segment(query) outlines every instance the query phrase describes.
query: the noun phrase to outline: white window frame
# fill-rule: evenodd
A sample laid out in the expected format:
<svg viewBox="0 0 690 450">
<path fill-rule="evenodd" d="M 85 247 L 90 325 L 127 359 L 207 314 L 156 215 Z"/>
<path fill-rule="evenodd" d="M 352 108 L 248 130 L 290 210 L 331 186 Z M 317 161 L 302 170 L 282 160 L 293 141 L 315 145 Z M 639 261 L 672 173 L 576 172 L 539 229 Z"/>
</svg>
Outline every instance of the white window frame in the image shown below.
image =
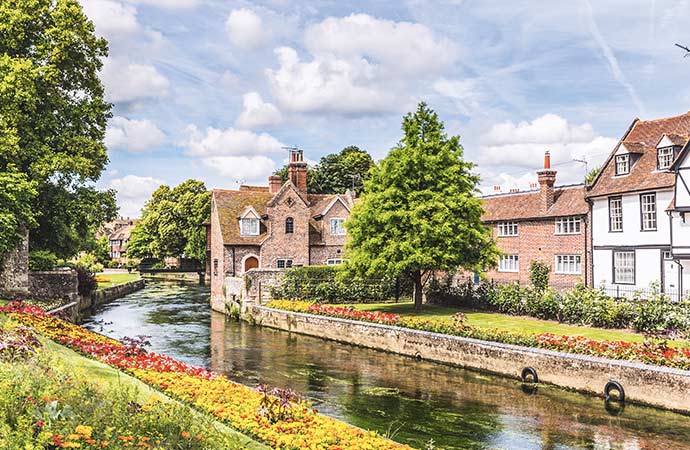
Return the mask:
<svg viewBox="0 0 690 450">
<path fill-rule="evenodd" d="M 573 274 L 578 275 L 582 273 L 581 262 L 581 255 L 576 255 L 570 254 L 568 255 L 555 255 L 555 268 L 554 272 L 558 274 Z"/>
<path fill-rule="evenodd" d="M 345 220 L 344 218 L 336 218 L 330 218 L 330 234 L 336 236 L 342 236 L 346 235 L 346 230 L 344 226 Z"/>
<path fill-rule="evenodd" d="M 519 226 L 518 222 L 514 221 L 506 221 L 504 222 L 499 222 L 497 226 L 498 230 L 497 234 L 499 238 L 500 237 L 510 237 L 519 235 Z"/>
<path fill-rule="evenodd" d="M 293 265 L 293 260 L 288 258 L 284 258 L 280 259 L 276 259 L 276 267 L 279 269 L 287 269 L 292 267 Z"/>
<path fill-rule="evenodd" d="M 621 250 L 613 252 L 613 283 L 616 284 L 629 284 L 627 285 L 635 284 L 635 250 Z"/>
<path fill-rule="evenodd" d="M 515 273 L 519 272 L 519 255 L 515 254 L 510 255 L 503 255 L 499 260 L 498 271 L 500 272 Z"/>
<path fill-rule="evenodd" d="M 659 170 L 664 170 L 670 168 L 673 162 L 674 156 L 674 146 L 669 146 L 667 147 L 662 147 L 657 150 L 657 164 Z"/>
<path fill-rule="evenodd" d="M 343 259 L 339 258 L 331 258 L 326 261 L 326 265 L 333 266 L 342 264 L 344 261 Z"/>
<path fill-rule="evenodd" d="M 673 261 L 673 256 L 671 251 L 663 251 L 662 258 L 663 256 L 663 260 L 668 261 Z"/>
<path fill-rule="evenodd" d="M 645 193 L 640 195 L 640 208 L 641 230 L 644 231 L 657 231 L 657 218 L 656 197 L 656 193 Z"/>
<path fill-rule="evenodd" d="M 250 217 L 240 218 L 240 236 L 258 236 L 260 229 L 260 220 L 257 218 Z"/>
<path fill-rule="evenodd" d="M 555 234 L 558 235 L 581 234 L 581 225 L 582 221 L 580 217 L 574 217 L 560 217 L 555 219 Z"/>
<path fill-rule="evenodd" d="M 622 196 L 618 196 L 616 197 L 610 197 L 608 200 L 609 212 L 608 210 L 609 220 L 609 232 L 623 232 L 623 209 Z M 617 202 L 617 206 L 613 204 Z"/>
<path fill-rule="evenodd" d="M 626 175 L 630 173 L 630 154 L 624 154 L 620 155 L 615 155 L 615 175 Z"/>
</svg>

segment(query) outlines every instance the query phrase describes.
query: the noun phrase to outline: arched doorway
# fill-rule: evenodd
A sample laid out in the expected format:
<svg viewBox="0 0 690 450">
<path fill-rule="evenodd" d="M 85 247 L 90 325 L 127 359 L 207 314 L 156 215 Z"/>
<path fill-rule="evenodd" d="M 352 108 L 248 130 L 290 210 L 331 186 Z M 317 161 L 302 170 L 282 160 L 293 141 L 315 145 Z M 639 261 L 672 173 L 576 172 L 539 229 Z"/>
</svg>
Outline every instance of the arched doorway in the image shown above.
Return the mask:
<svg viewBox="0 0 690 450">
<path fill-rule="evenodd" d="M 245 259 L 244 264 L 244 272 L 246 272 L 251 269 L 260 267 L 259 266 L 259 259 L 253 256 L 250 256 Z"/>
</svg>

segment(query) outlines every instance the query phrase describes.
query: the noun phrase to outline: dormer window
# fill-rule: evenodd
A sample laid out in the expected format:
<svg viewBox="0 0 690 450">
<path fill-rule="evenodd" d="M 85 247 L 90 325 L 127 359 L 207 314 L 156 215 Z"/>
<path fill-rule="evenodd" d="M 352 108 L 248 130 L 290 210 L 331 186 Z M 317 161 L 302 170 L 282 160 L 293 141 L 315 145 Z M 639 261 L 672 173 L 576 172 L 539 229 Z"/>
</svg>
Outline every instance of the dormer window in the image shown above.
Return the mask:
<svg viewBox="0 0 690 450">
<path fill-rule="evenodd" d="M 657 168 L 661 170 L 667 169 L 671 167 L 674 157 L 674 147 L 664 147 L 658 149 Z"/>
<path fill-rule="evenodd" d="M 259 218 L 252 218 L 248 217 L 240 220 L 241 236 L 259 236 Z"/>
<path fill-rule="evenodd" d="M 622 154 L 615 157 L 615 166 L 616 172 L 615 170 L 616 175 L 624 175 L 629 174 L 630 170 L 630 154 Z"/>
</svg>

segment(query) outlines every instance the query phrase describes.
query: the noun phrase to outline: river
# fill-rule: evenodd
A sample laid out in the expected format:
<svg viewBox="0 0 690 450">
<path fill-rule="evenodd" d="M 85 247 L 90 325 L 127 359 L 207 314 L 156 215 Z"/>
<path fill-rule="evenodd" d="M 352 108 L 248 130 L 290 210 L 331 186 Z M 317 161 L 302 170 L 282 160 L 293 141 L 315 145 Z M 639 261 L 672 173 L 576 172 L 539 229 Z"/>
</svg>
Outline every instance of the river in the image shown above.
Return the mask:
<svg viewBox="0 0 690 450">
<path fill-rule="evenodd" d="M 171 282 L 150 282 L 144 289 L 97 309 L 85 322 L 86 327 L 114 337 L 149 335 L 152 350 L 225 374 L 230 379 L 251 386 L 261 383 L 279 387 L 289 387 L 299 392 L 323 413 L 364 428 L 372 429 L 416 448 L 426 448 L 432 439 L 436 449 L 690 449 L 690 417 L 635 405 L 627 405 L 623 411 L 606 411 L 603 400 L 549 386 L 540 386 L 536 392 L 525 389 L 518 381 L 318 339 L 236 322 L 210 310 L 208 289 L 197 285 Z"/>
</svg>

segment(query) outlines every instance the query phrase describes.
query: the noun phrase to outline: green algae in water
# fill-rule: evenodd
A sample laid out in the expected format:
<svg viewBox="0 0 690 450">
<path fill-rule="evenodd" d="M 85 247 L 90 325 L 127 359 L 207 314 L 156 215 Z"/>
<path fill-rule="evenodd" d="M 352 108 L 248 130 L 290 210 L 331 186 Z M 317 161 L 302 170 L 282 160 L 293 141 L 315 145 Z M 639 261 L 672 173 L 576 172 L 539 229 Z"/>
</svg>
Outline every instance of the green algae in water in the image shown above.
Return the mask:
<svg viewBox="0 0 690 450">
<path fill-rule="evenodd" d="M 376 396 L 396 396 L 396 397 L 400 395 L 400 391 L 398 388 L 394 388 L 375 386 L 371 386 L 369 387 L 365 387 L 360 390 L 361 395 Z"/>
</svg>

